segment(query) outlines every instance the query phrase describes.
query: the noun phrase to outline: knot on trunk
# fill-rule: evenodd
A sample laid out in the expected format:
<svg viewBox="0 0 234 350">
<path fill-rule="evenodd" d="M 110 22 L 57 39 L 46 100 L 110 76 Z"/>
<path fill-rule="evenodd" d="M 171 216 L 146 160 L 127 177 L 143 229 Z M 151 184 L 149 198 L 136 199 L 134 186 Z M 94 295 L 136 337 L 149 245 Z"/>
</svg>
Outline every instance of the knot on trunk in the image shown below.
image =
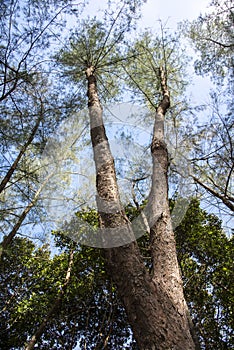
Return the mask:
<svg viewBox="0 0 234 350">
<path fill-rule="evenodd" d="M 94 66 L 90 66 L 89 68 L 88 66 L 85 72 L 87 78 L 90 78 L 91 76 L 95 77 L 94 76 L 93 74 L 95 70 Z"/>
<path fill-rule="evenodd" d="M 166 141 L 161 140 L 157 138 L 153 138 L 151 145 L 151 150 L 152 154 L 154 154 L 158 151 L 162 151 L 167 153 L 167 146 L 165 142 Z"/>
<path fill-rule="evenodd" d="M 168 152 L 166 144 L 164 141 L 157 139 L 153 139 L 151 146 L 151 150 L 152 154 L 156 161 L 155 166 L 159 167 L 158 170 L 159 172 L 163 171 L 164 175 L 167 174 L 168 167 L 169 163 L 168 158 Z"/>
</svg>

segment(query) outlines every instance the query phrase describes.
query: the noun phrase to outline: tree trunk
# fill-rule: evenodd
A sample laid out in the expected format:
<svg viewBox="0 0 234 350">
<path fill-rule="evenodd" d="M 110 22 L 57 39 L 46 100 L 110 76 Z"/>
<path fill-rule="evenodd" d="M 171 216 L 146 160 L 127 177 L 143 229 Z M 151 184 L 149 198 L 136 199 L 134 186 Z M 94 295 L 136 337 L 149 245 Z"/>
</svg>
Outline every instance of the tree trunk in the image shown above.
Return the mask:
<svg viewBox="0 0 234 350">
<path fill-rule="evenodd" d="M 151 230 L 151 246 L 153 265 L 153 276 L 150 275 L 145 266 L 136 241 L 123 246 L 105 249 L 105 254 L 108 271 L 116 284 L 119 295 L 123 302 L 135 338 L 140 350 L 160 350 L 167 349 L 185 350 L 196 349 L 190 331 L 186 304 L 184 299 L 182 285 L 176 255 L 175 242 L 171 224 L 167 196 L 167 169 L 168 165 L 166 145 L 163 140 L 164 134 L 163 130 L 164 116 L 169 105 L 169 96 L 162 73 L 163 98 L 157 110 L 152 145 L 153 167 L 152 188 L 147 211 L 149 215 L 148 219 Z M 93 147 L 96 170 L 97 203 L 100 220 L 100 226 L 106 228 L 119 228 L 118 233 L 132 237 L 134 234 L 130 223 L 121 205 L 118 190 L 114 162 L 106 135 L 102 117 L 102 108 L 98 96 L 94 67 L 90 67 L 85 71 L 88 83 L 88 101 L 90 119 L 91 137 Z"/>
<path fill-rule="evenodd" d="M 10 232 L 6 237 L 5 235 L 2 242 L 0 245 L 0 264 L 3 251 L 7 249 L 8 245 L 9 246 L 16 235 L 23 222 L 31 210 L 36 204 L 41 193 L 43 189 L 48 182 L 50 178 L 55 174 L 53 173 L 52 173 L 48 175 L 35 194 L 33 198 L 28 204 L 23 211 L 19 217 L 17 222 L 15 224 Z"/>
<path fill-rule="evenodd" d="M 35 136 L 40 124 L 42 117 L 39 117 L 28 139 L 22 147 L 17 157 L 9 169 L 7 173 L 3 179 L 0 184 L 0 193 L 4 190 L 7 184 L 10 180 L 17 167 L 18 164 L 25 153 L 28 147 L 32 142 Z"/>
</svg>

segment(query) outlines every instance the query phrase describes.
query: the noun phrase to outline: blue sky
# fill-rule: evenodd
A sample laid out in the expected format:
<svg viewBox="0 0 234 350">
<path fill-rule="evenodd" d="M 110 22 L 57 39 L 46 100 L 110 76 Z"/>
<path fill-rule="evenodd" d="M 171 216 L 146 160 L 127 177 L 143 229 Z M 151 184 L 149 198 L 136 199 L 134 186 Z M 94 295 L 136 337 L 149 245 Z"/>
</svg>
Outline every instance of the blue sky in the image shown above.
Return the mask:
<svg viewBox="0 0 234 350">
<path fill-rule="evenodd" d="M 176 31 L 178 23 L 182 21 L 187 19 L 191 21 L 196 19 L 199 15 L 209 11 L 208 7 L 211 1 L 212 0 L 148 0 L 144 5 L 142 11 L 142 15 L 141 24 L 142 28 L 147 27 L 151 27 L 158 28 L 158 19 L 162 20 L 163 23 L 167 23 L 167 28 L 173 31 Z M 188 89 L 188 93 L 191 97 L 194 104 L 203 104 L 207 103 L 208 99 L 209 90 L 211 86 L 210 81 L 208 77 L 202 77 L 194 75 L 192 83 Z M 191 47 L 188 47 L 188 54 L 192 53 L 194 58 L 195 57 Z M 193 69 L 191 64 L 191 66 L 191 72 Z"/>
<path fill-rule="evenodd" d="M 169 23 L 171 28 L 176 28 L 176 24 L 183 19 L 187 19 L 191 20 L 197 18 L 201 12 L 205 12 L 211 0 L 147 0 L 146 4 L 143 5 L 142 11 L 143 17 L 141 22 L 143 27 L 152 27 L 158 19 L 165 21 L 169 18 Z M 90 0 L 89 4 L 87 5 L 84 13 L 90 15 L 91 17 L 97 14 L 98 10 L 105 8 L 106 0 Z"/>
<path fill-rule="evenodd" d="M 143 5 L 141 13 L 142 13 L 142 17 L 137 27 L 141 29 L 148 28 L 154 28 L 158 31 L 159 25 L 158 20 L 161 20 L 163 24 L 167 22 L 167 28 L 172 31 L 176 31 L 178 23 L 186 19 L 191 20 L 189 21 L 196 19 L 199 15 L 209 11 L 209 5 L 212 0 L 147 0 L 147 2 Z M 194 74 L 192 83 L 188 89 L 188 94 L 190 95 L 194 105 L 207 103 L 209 99 L 208 96 L 211 85 L 208 77 L 203 78 Z M 106 8 L 107 0 L 91 0 L 86 6 L 83 15 L 84 18 L 88 16 L 93 17 L 93 16 L 102 17 L 103 15 L 101 11 Z M 188 53 L 195 57 L 195 53 L 192 50 L 188 43 Z M 191 74 L 194 69 L 191 62 Z"/>
</svg>

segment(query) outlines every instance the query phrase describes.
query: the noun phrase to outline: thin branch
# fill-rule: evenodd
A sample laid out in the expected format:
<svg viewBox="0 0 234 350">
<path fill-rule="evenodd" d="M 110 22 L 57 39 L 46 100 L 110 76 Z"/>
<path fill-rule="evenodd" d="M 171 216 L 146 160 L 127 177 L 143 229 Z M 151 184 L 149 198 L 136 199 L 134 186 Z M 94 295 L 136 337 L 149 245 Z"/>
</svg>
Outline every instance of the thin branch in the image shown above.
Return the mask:
<svg viewBox="0 0 234 350">
<path fill-rule="evenodd" d="M 154 103 L 153 103 L 146 92 L 144 91 L 133 77 L 127 70 L 123 65 L 122 67 L 129 77 L 134 83 L 137 87 L 142 93 L 146 98 L 150 104 L 155 110 L 156 107 Z"/>
<path fill-rule="evenodd" d="M 10 180 L 17 167 L 21 159 L 25 153 L 27 149 L 32 142 L 39 127 L 42 117 L 43 116 L 40 116 L 37 121 L 28 139 L 23 146 L 20 151 L 17 157 L 11 166 L 7 173 L 3 179 L 0 184 L 0 193 L 4 190 L 7 184 Z"/>
<path fill-rule="evenodd" d="M 7 98 L 16 88 L 18 83 L 20 79 L 20 70 L 22 65 L 26 60 L 29 55 L 35 44 L 49 27 L 63 10 L 69 6 L 71 5 L 69 4 L 64 6 L 52 17 L 52 18 L 35 38 L 31 43 L 28 49 L 23 55 L 18 65 L 17 69 L 12 69 L 7 63 L 7 59 L 5 54 L 5 62 L 1 61 L 2 65 L 3 63 L 5 68 L 4 81 L 4 86 L 3 90 L 2 95 L 0 98 L 0 102 Z M 15 72 L 15 77 L 14 79 L 15 81 L 12 87 L 6 92 L 5 93 L 7 81 L 6 78 L 6 70 L 7 68 Z M 9 34 L 8 45 L 10 44 L 9 39 L 10 41 L 10 32 Z M 10 30 L 10 26 L 9 26 L 9 32 Z"/>
<path fill-rule="evenodd" d="M 234 44 L 225 44 L 215 40 L 211 38 L 204 37 L 200 37 L 201 40 L 204 40 L 209 41 L 220 46 L 224 48 L 230 48 L 234 47 Z"/>
<path fill-rule="evenodd" d="M 228 186 L 229 188 L 229 183 L 231 179 L 232 174 L 234 170 L 234 162 L 233 162 L 232 166 L 228 174 L 225 187 L 224 194 L 226 196 L 227 196 Z"/>
<path fill-rule="evenodd" d="M 140 179 L 134 180 L 132 182 L 132 193 L 133 201 L 136 206 L 137 210 L 140 211 L 140 209 L 141 209 L 139 204 L 136 198 L 136 196 L 134 188 L 137 182 L 140 181 L 141 181 L 148 178 L 150 176 L 145 176 Z M 150 233 L 150 227 L 146 216 L 144 212 L 142 210 L 140 213 L 142 217 L 144 226 L 145 226 L 145 231 L 148 233 Z"/>
<path fill-rule="evenodd" d="M 113 60 L 110 61 L 104 64 L 97 66 L 98 69 L 113 65 L 114 65 L 120 62 L 126 61 L 132 58 L 135 58 L 139 56 L 139 54 L 134 54 L 129 56 L 121 58 L 120 58 Z"/>
<path fill-rule="evenodd" d="M 14 226 L 11 231 L 8 235 L 4 237 L 3 241 L 0 248 L 0 257 L 1 257 L 3 250 L 7 248 L 11 243 L 17 233 L 23 222 L 26 217 L 31 210 L 35 205 L 43 189 L 48 182 L 50 178 L 54 175 L 53 171 L 52 173 L 48 175 L 44 181 L 35 194 L 35 195 L 33 198 L 23 211 L 20 216 L 19 219 Z"/>
<path fill-rule="evenodd" d="M 110 50 L 110 49 L 106 51 L 102 57 L 102 54 L 106 46 L 108 40 L 117 21 L 123 10 L 125 6 L 125 3 L 121 8 L 120 10 L 114 19 L 112 23 L 105 39 L 104 43 L 100 52 L 98 56 L 94 65 L 94 67 L 98 67 L 97 66 L 99 62 L 101 58 L 102 59 L 107 55 Z M 112 50 L 112 48 L 118 41 L 115 40 L 115 41 L 111 48 Z M 121 36 L 122 34 L 124 32 L 121 32 Z M 119 41 L 119 37 L 118 35 L 118 39 Z"/>
<path fill-rule="evenodd" d="M 191 175 L 195 182 L 197 183 L 210 193 L 217 198 L 218 198 L 232 211 L 234 211 L 234 206 L 230 201 L 228 197 L 229 196 L 222 195 L 213 189 L 209 186 L 205 184 L 196 177 L 193 175 Z"/>
<path fill-rule="evenodd" d="M 164 29 L 162 25 L 162 23 L 160 20 L 161 35 L 162 41 L 163 56 L 164 66 L 164 70 L 165 78 L 167 81 L 167 60 L 165 47 L 164 40 Z"/>
</svg>

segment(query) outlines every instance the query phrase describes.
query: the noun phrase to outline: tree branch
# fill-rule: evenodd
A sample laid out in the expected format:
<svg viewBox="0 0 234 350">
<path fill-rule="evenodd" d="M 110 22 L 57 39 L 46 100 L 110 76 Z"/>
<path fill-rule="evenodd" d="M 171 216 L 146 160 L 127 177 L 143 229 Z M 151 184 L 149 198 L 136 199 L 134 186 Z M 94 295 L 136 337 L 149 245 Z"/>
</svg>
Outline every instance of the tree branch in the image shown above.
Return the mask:
<svg viewBox="0 0 234 350">
<path fill-rule="evenodd" d="M 234 206 L 230 201 L 228 197 L 229 196 L 222 195 L 213 189 L 209 186 L 203 183 L 198 178 L 193 175 L 191 175 L 194 181 L 197 183 L 214 196 L 220 199 L 230 210 L 234 211 Z"/>
<path fill-rule="evenodd" d="M 23 211 L 20 216 L 18 220 L 12 229 L 10 233 L 6 236 L 4 238 L 1 244 L 0 249 L 0 258 L 4 249 L 5 250 L 11 243 L 17 233 L 23 222 L 26 217 L 36 203 L 43 189 L 49 180 L 53 175 L 54 174 L 53 172 L 47 176 L 45 180 L 39 188 L 35 194 L 33 198 Z"/>
<path fill-rule="evenodd" d="M 234 47 L 234 44 L 225 44 L 215 40 L 211 38 L 203 37 L 201 37 L 201 40 L 204 40 L 209 41 L 220 46 L 224 48 L 230 48 Z"/>
<path fill-rule="evenodd" d="M 21 149 L 17 157 L 11 166 L 7 173 L 3 179 L 0 184 L 0 193 L 4 190 L 7 184 L 10 180 L 17 167 L 18 164 L 25 153 L 28 147 L 32 142 L 39 127 L 40 123 L 42 119 L 42 116 L 40 116 L 37 121 L 32 131 L 30 136 Z"/>
</svg>

